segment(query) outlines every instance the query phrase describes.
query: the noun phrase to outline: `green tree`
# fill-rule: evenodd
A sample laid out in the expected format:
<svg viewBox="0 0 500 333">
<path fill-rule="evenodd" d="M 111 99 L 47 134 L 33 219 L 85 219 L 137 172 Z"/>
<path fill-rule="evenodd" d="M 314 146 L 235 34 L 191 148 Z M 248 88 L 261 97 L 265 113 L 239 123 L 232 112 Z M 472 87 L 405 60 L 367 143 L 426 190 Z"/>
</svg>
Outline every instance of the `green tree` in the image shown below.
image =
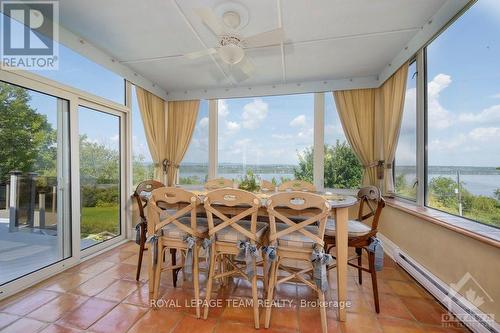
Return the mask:
<svg viewBox="0 0 500 333">
<path fill-rule="evenodd" d="M 132 164 L 133 162 L 132 172 L 133 170 L 133 183 L 136 187 L 140 182 L 148 179 L 152 179 L 154 176 L 154 170 L 153 163 L 149 163 L 145 162 L 145 157 L 140 154 L 135 156 L 134 154 Z"/>
<path fill-rule="evenodd" d="M 457 196 L 458 185 L 456 181 L 449 177 L 439 176 L 432 179 L 429 183 L 429 190 L 431 206 L 443 209 L 446 211 L 454 213 L 458 213 L 458 194 Z M 477 197 L 471 194 L 465 187 L 465 183 L 461 182 L 460 185 L 460 194 L 463 212 L 465 213 L 471 210 Z"/>
<path fill-rule="evenodd" d="M 45 176 L 55 176 L 56 164 L 56 132 L 48 121 L 46 116 L 38 113 L 36 109 L 29 105 L 31 97 L 26 89 L 5 83 L 0 83 L 0 181 L 5 181 L 10 171 L 19 170 L 23 172 L 34 171 Z"/>
<path fill-rule="evenodd" d="M 345 142 L 340 143 L 338 139 L 335 145 L 324 145 L 324 177 L 325 187 L 334 188 L 355 188 L 360 186 L 362 175 L 362 167 L 359 161 L 349 145 Z M 312 148 L 307 148 L 302 154 L 298 154 L 299 159 L 299 163 L 298 167 L 294 168 L 294 174 L 295 178 L 313 182 L 313 157 L 314 153 Z"/>
<path fill-rule="evenodd" d="M 119 161 L 119 151 L 106 146 L 100 143 L 89 140 L 86 135 L 80 135 L 80 172 L 82 185 L 87 184 L 114 184 L 118 183 L 119 179 L 120 164 Z"/>
</svg>

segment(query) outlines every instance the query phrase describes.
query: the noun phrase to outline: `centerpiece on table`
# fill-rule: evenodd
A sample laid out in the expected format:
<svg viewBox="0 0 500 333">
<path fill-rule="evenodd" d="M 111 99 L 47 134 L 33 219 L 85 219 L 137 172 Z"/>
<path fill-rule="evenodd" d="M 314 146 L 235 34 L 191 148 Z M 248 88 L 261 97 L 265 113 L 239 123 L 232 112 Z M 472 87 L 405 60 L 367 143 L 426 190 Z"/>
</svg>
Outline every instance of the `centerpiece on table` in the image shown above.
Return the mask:
<svg viewBox="0 0 500 333">
<path fill-rule="evenodd" d="M 245 190 L 251 192 L 256 192 L 260 190 L 260 181 L 258 177 L 254 174 L 252 170 L 248 170 L 245 176 L 241 177 L 238 186 L 239 189 Z"/>
</svg>

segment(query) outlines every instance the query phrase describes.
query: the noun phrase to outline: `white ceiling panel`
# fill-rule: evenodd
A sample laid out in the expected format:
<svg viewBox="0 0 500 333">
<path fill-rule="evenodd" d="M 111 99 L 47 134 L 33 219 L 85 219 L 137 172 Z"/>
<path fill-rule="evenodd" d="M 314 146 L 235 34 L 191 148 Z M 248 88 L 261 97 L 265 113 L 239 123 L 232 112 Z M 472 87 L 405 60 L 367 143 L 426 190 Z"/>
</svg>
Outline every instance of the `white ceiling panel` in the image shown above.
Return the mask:
<svg viewBox="0 0 500 333">
<path fill-rule="evenodd" d="M 371 33 L 421 27 L 426 23 L 445 2 L 445 0 L 318 0 L 311 1 L 294 0 L 282 1 L 283 24 L 286 28 L 288 38 L 295 42 L 314 39 L 318 39 Z"/>
<path fill-rule="evenodd" d="M 60 20 L 62 25 L 91 42 L 96 46 L 115 56 L 120 60 L 131 60 L 182 54 L 189 50 L 194 50 L 203 47 L 179 15 L 173 1 L 157 0 L 138 1 L 132 0 L 65 0 L 60 2 Z"/>
<path fill-rule="evenodd" d="M 331 79 L 337 79 L 378 75 L 383 68 L 389 63 L 393 55 L 403 48 L 407 42 L 415 33 L 413 32 L 406 32 L 387 35 L 351 39 L 327 40 L 319 42 L 296 45 L 293 52 L 288 53 L 288 47 L 285 47 L 285 54 L 287 74 L 287 79 L 291 81 L 305 81 Z M 304 66 L 308 68 L 304 72 Z"/>
<path fill-rule="evenodd" d="M 308 82 L 307 87 L 313 87 L 312 83 L 328 80 L 332 87 L 337 87 L 344 82 L 360 82 L 364 85 L 378 75 L 389 72 L 387 65 L 406 52 L 416 52 L 415 45 L 421 45 L 462 8 L 468 0 L 142 0 L 65 0 L 60 2 L 60 22 L 68 30 L 81 37 L 145 78 L 150 80 L 173 96 L 187 96 L 196 98 L 194 91 L 238 91 L 239 95 L 252 87 L 278 85 L 283 89 L 300 86 L 299 83 Z M 251 76 L 242 81 L 241 72 L 224 63 L 217 54 L 192 60 L 187 59 L 184 54 L 218 46 L 219 40 L 197 15 L 195 8 L 210 7 L 219 17 L 227 10 L 236 9 L 245 24 L 236 30 L 236 34 L 243 37 L 278 28 L 282 25 L 285 35 L 283 46 L 277 45 L 261 48 L 245 49 L 246 56 L 253 63 L 255 70 Z M 437 15 L 440 26 L 428 24 Z M 412 50 L 403 49 L 410 44 Z M 330 80 L 341 80 L 337 84 Z"/>
</svg>

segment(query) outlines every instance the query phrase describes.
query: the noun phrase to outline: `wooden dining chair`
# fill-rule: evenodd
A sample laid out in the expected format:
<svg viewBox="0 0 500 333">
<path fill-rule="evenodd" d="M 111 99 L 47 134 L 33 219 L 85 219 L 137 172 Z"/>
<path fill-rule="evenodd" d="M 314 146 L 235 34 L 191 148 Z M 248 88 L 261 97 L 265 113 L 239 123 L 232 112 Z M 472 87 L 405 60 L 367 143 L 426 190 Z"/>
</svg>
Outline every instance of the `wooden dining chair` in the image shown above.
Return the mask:
<svg viewBox="0 0 500 333">
<path fill-rule="evenodd" d="M 201 202 L 199 198 L 193 193 L 180 188 L 172 187 L 163 187 L 152 192 L 149 200 L 148 213 L 149 219 L 148 234 L 157 236 L 156 241 L 152 243 L 150 248 L 151 252 L 155 251 L 154 247 L 156 242 L 157 249 L 149 269 L 150 295 L 152 289 L 152 299 L 158 299 L 161 273 L 166 270 L 175 271 L 182 268 L 185 276 L 192 273 L 195 300 L 196 304 L 196 316 L 200 318 L 199 285 L 199 250 L 202 240 L 208 237 L 208 228 L 206 219 L 197 218 L 197 209 Z M 181 252 L 182 264 L 172 264 L 164 264 L 164 252 L 169 249 L 174 249 Z"/>
<path fill-rule="evenodd" d="M 348 247 L 354 247 L 356 255 L 348 260 L 348 265 L 358 269 L 358 278 L 359 284 L 362 284 L 362 272 L 364 271 L 371 274 L 372 286 L 376 313 L 380 313 L 379 299 L 375 263 L 375 254 L 367 249 L 372 241 L 372 237 L 376 237 L 380 216 L 382 211 L 385 206 L 385 202 L 380 193 L 379 189 L 374 186 L 368 186 L 360 189 L 357 196 L 359 200 L 358 220 L 348 220 Z M 328 252 L 335 247 L 336 243 L 335 239 L 336 229 L 335 219 L 328 219 L 324 238 L 326 246 Z M 364 248 L 368 255 L 368 267 L 362 266 L 362 252 Z M 370 227 L 364 223 L 362 223 L 373 217 Z M 329 269 L 335 268 L 333 264 Z M 352 263 L 355 259 L 358 263 Z M 368 213 L 365 212 L 368 206 Z"/>
<path fill-rule="evenodd" d="M 283 191 L 297 191 L 312 192 L 316 192 L 316 188 L 312 183 L 302 180 L 291 180 L 283 183 L 278 187 L 278 191 L 282 192 Z"/>
<path fill-rule="evenodd" d="M 139 183 L 134 192 L 133 196 L 136 200 L 139 211 L 140 222 L 135 226 L 137 234 L 136 237 L 136 241 L 139 246 L 139 253 L 137 266 L 136 273 L 136 280 L 139 281 L 144 251 L 146 250 L 147 226 L 147 218 L 145 213 L 145 209 L 152 191 L 165 186 L 162 183 L 154 180 L 146 180 Z"/>
<path fill-rule="evenodd" d="M 268 224 L 264 222 L 258 222 L 257 218 L 260 201 L 256 195 L 247 191 L 236 189 L 219 189 L 207 193 L 204 201 L 204 205 L 207 215 L 211 244 L 209 273 L 206 291 L 206 306 L 204 310 L 204 318 L 208 318 L 210 300 L 212 293 L 212 287 L 214 280 L 234 276 L 240 276 L 250 281 L 252 285 L 252 292 L 255 328 L 259 328 L 259 311 L 257 281 L 257 260 L 256 255 L 261 247 Z M 228 217 L 228 211 L 232 217 Z"/>
<path fill-rule="evenodd" d="M 265 317 L 265 327 L 269 328 L 271 316 L 271 306 L 274 296 L 274 291 L 279 284 L 289 282 L 298 282 L 311 288 L 317 293 L 320 304 L 325 304 L 324 285 L 313 282 L 315 278 L 313 271 L 315 267 L 310 257 L 317 255 L 319 259 L 326 254 L 322 251 L 324 243 L 323 237 L 330 208 L 326 200 L 320 196 L 312 193 L 295 191 L 279 193 L 271 196 L 267 202 L 267 209 L 270 221 L 269 246 L 275 250 L 276 258 L 272 262 L 269 276 Z M 320 312 L 322 331 L 327 333 L 326 307 L 320 306 Z M 285 216 L 290 213 L 294 215 L 303 215 L 308 212 L 308 218 L 298 223 Z M 298 267 L 290 267 L 285 265 L 288 260 L 303 262 L 307 263 Z M 288 273 L 286 276 L 280 276 L 280 272 Z M 326 266 L 322 267 L 326 270 Z"/>
<path fill-rule="evenodd" d="M 276 190 L 277 186 L 277 185 L 272 183 L 272 182 L 265 180 L 261 180 L 260 183 L 260 190 L 263 192 L 273 192 Z"/>
<path fill-rule="evenodd" d="M 219 178 L 209 179 L 204 185 L 205 189 L 210 190 L 212 190 L 224 188 L 234 188 L 234 182 L 230 179 L 229 179 L 221 177 Z"/>
</svg>

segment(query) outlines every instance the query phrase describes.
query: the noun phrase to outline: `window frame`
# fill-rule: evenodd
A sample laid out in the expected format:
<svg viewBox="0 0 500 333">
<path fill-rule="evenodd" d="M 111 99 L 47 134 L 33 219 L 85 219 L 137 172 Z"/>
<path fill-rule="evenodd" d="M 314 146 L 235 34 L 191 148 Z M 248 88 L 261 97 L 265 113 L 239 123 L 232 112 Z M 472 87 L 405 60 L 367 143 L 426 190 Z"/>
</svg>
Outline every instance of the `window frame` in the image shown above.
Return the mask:
<svg viewBox="0 0 500 333">
<path fill-rule="evenodd" d="M 0 287 L 0 300 L 18 292 L 49 277 L 64 271 L 69 267 L 76 265 L 97 254 L 127 241 L 127 237 L 133 234 L 132 230 L 131 209 L 127 203 L 127 195 L 131 190 L 130 173 L 131 175 L 131 159 L 130 154 L 131 150 L 130 123 L 131 112 L 130 105 L 130 85 L 128 81 L 125 82 L 126 91 L 125 104 L 121 104 L 79 89 L 30 72 L 18 69 L 0 69 L 1 81 L 69 101 L 69 161 L 70 165 L 69 180 L 70 184 L 69 217 L 65 223 L 69 224 L 71 243 L 71 256 L 9 282 Z M 120 143 L 121 156 L 120 161 L 120 181 L 122 185 L 120 189 L 121 198 L 120 217 L 120 235 L 84 250 L 80 250 L 80 190 L 80 181 L 78 109 L 80 105 L 120 116 L 120 130 L 121 134 Z M 127 140 L 124 136 L 128 136 Z"/>
<path fill-rule="evenodd" d="M 418 90 L 420 73 L 419 68 L 419 59 L 418 54 L 411 57 L 408 61 L 408 67 L 415 63 L 416 70 L 415 74 L 416 78 L 416 120 L 416 138 L 415 142 L 416 148 L 415 152 L 416 160 L 415 167 L 416 165 L 416 177 L 415 175 L 416 182 L 414 186 L 417 186 L 415 199 L 403 196 L 394 191 L 394 195 L 396 199 L 411 203 L 418 203 L 419 199 L 419 189 L 418 187 L 420 183 L 418 170 L 419 170 L 418 152 L 419 148 L 418 146 L 419 130 L 418 122 L 419 108 L 418 109 L 419 101 L 419 88 Z M 394 187 L 396 184 L 396 155 L 392 162 L 392 173 Z M 405 92 L 406 95 L 406 89 Z"/>
<path fill-rule="evenodd" d="M 410 59 L 410 64 L 416 61 L 417 67 L 417 79 L 416 86 L 417 104 L 416 108 L 417 136 L 416 166 L 417 168 L 417 198 L 416 202 L 402 196 L 395 195 L 396 207 L 398 201 L 404 204 L 414 205 L 419 208 L 423 208 L 429 212 L 439 212 L 441 216 L 445 216 L 450 218 L 441 218 L 445 224 L 456 225 L 457 221 L 471 222 L 480 226 L 486 230 L 499 231 L 500 227 L 480 221 L 441 210 L 437 208 L 429 206 L 429 201 L 428 185 L 429 177 L 428 168 L 429 164 L 428 137 L 429 131 L 427 126 L 429 117 L 428 112 L 428 82 L 427 59 L 427 48 L 437 38 L 446 31 L 448 27 L 461 17 L 471 6 L 467 6 L 461 13 L 455 17 L 438 33 L 412 57 Z M 395 167 L 394 166 L 392 175 L 395 183 Z M 474 233 L 474 230 L 466 229 L 468 231 Z M 395 166 L 395 160 L 394 158 L 393 165 Z"/>
</svg>

